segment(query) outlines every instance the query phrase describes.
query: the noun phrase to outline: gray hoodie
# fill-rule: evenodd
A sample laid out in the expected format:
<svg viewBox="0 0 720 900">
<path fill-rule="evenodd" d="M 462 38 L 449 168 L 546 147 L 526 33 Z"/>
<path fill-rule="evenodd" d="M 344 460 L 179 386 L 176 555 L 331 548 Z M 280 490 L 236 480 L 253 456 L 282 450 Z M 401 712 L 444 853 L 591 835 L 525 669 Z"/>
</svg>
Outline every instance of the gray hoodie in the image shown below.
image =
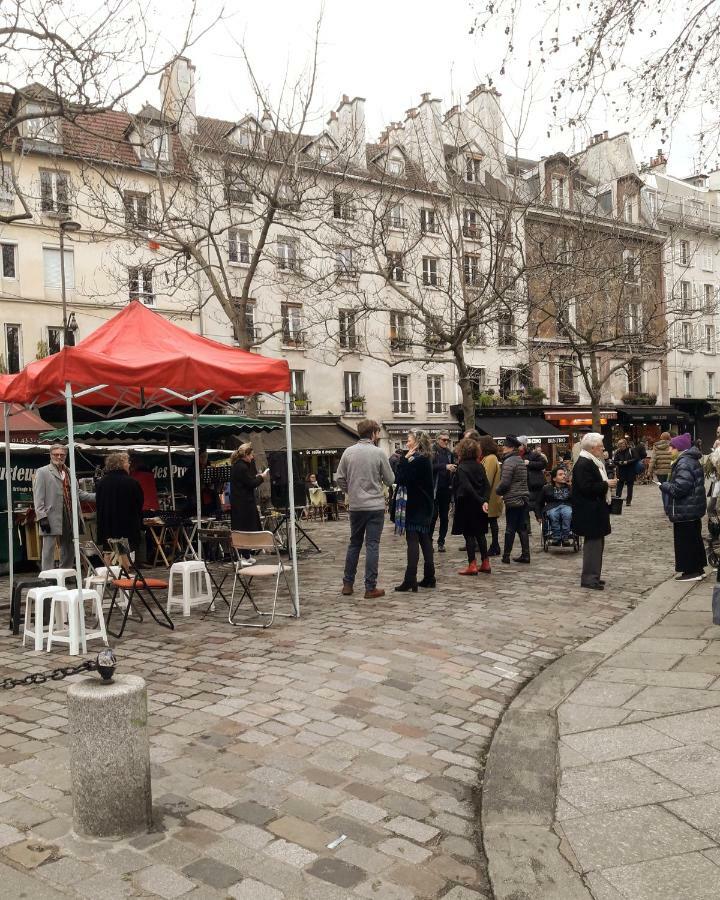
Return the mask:
<svg viewBox="0 0 720 900">
<path fill-rule="evenodd" d="M 391 486 L 395 479 L 386 455 L 368 439 L 363 439 L 344 451 L 336 473 L 336 482 L 347 495 L 350 510 L 385 510 L 385 499 L 383 485 Z"/>
</svg>

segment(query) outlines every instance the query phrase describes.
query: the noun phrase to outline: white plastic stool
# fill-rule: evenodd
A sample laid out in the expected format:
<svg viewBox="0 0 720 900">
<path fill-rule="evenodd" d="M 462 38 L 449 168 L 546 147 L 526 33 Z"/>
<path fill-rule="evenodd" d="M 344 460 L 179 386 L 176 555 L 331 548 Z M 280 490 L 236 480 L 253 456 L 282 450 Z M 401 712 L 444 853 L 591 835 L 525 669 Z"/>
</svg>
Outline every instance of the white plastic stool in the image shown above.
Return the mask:
<svg viewBox="0 0 720 900">
<path fill-rule="evenodd" d="M 112 579 L 121 577 L 121 566 L 112 565 L 105 567 L 97 567 L 94 574 L 86 576 L 84 580 L 84 589 L 88 590 L 97 589 L 103 599 L 108 582 Z M 120 592 L 121 596 L 126 601 L 126 597 L 124 592 Z"/>
<path fill-rule="evenodd" d="M 200 559 L 173 563 L 170 569 L 167 602 L 167 612 L 170 613 L 172 604 L 181 605 L 183 610 L 183 616 L 189 616 L 191 607 L 204 604 L 209 604 L 213 599 L 212 583 L 205 563 Z M 182 576 L 182 594 L 176 594 L 174 590 L 176 576 Z"/>
<path fill-rule="evenodd" d="M 57 568 L 55 569 L 44 570 L 40 572 L 38 577 L 53 582 L 65 590 L 67 586 L 66 581 L 71 578 L 74 579 L 76 575 L 76 570 L 71 568 Z"/>
<path fill-rule="evenodd" d="M 83 653 L 87 653 L 87 641 L 100 637 L 107 646 L 108 643 L 103 613 L 101 597 L 96 590 L 79 590 L 60 591 L 52 595 L 50 623 L 47 648 L 49 653 L 53 642 L 65 643 L 69 644 L 69 655 L 78 655 L 82 646 Z M 58 633 L 53 627 L 53 615 L 57 604 L 67 604 L 67 616 L 68 628 Z M 84 600 L 91 600 L 98 619 L 98 629 L 86 633 L 85 626 Z"/>
<path fill-rule="evenodd" d="M 34 638 L 35 652 L 40 652 L 43 648 L 43 639 L 47 633 L 43 624 L 44 601 L 63 591 L 63 588 L 56 585 L 32 588 L 26 593 L 25 604 L 25 614 L 23 634 L 23 647 L 28 636 Z M 34 608 L 33 628 L 30 627 L 31 613 L 31 608 Z M 51 604 L 51 615 L 60 614 L 60 610 L 54 610 Z M 63 623 L 62 619 L 57 623 L 61 628 Z"/>
</svg>

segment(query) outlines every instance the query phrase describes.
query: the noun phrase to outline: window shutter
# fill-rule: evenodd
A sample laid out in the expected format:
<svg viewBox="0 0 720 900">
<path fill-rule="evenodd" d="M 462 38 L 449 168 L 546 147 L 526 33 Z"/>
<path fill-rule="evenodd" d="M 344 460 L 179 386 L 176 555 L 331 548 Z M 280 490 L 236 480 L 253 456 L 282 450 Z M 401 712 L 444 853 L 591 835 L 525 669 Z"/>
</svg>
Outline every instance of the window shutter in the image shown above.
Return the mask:
<svg viewBox="0 0 720 900">
<path fill-rule="evenodd" d="M 54 208 L 53 181 L 53 176 L 51 172 L 47 171 L 40 171 L 41 211 L 52 211 Z"/>
<path fill-rule="evenodd" d="M 62 214 L 69 214 L 69 200 L 68 181 L 67 176 L 63 173 L 56 173 L 56 187 L 57 211 Z"/>
<path fill-rule="evenodd" d="M 59 249 L 51 248 L 44 248 L 43 253 L 44 275 L 45 287 L 54 290 L 61 290 L 61 280 L 60 253 Z M 75 286 L 74 265 L 74 255 L 73 251 L 65 250 L 65 284 L 68 291 L 73 291 Z"/>
</svg>

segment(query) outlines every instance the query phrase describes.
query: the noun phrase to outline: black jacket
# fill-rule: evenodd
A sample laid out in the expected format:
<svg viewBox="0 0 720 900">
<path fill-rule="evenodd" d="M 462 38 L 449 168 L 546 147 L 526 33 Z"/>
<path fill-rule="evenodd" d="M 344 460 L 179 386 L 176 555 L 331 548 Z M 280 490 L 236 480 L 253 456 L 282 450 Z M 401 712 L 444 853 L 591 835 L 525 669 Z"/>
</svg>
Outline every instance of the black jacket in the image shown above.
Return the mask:
<svg viewBox="0 0 720 900">
<path fill-rule="evenodd" d="M 482 508 L 489 500 L 490 487 L 484 466 L 475 459 L 463 459 L 458 464 L 455 481 L 455 509 L 452 534 L 472 534 L 485 533 L 487 529 L 487 515 Z"/>
<path fill-rule="evenodd" d="M 434 508 L 434 499 L 432 469 L 431 458 L 417 453 L 408 459 L 404 456 L 399 460 L 396 471 L 396 483 L 398 487 L 405 486 L 407 490 L 406 521 L 406 529 L 413 530 L 429 531 L 433 516 Z"/>
<path fill-rule="evenodd" d="M 255 495 L 255 490 L 263 481 L 262 476 L 257 474 L 255 463 L 240 459 L 231 466 L 230 487 L 231 523 L 232 530 L 245 531 L 261 531 L 261 525 Z"/>
<path fill-rule="evenodd" d="M 603 479 L 597 465 L 590 459 L 580 456 L 573 468 L 572 505 L 572 529 L 574 533 L 591 539 L 603 537 L 611 533 L 609 506 L 607 501 L 608 485 Z"/>
<path fill-rule="evenodd" d="M 137 549 L 140 543 L 142 531 L 142 513 L 144 496 L 140 484 L 124 470 L 112 470 L 104 475 L 96 485 L 97 535 L 97 542 L 102 547 L 109 538 L 127 538 L 131 549 Z"/>
<path fill-rule="evenodd" d="M 672 522 L 689 522 L 702 519 L 706 511 L 705 479 L 700 461 L 702 454 L 696 447 L 692 447 L 679 455 L 672 466 L 669 480 L 660 485 L 666 513 Z"/>
<path fill-rule="evenodd" d="M 548 510 L 561 505 L 570 505 L 572 501 L 572 490 L 570 485 L 566 483 L 561 485 L 563 497 L 559 497 L 556 492 L 556 485 L 549 483 L 543 487 L 541 494 L 541 503 L 540 507 L 542 511 Z"/>
<path fill-rule="evenodd" d="M 533 494 L 540 492 L 546 483 L 545 470 L 547 463 L 546 457 L 540 451 L 534 450 L 526 454 L 527 466 L 526 465 L 527 473 L 528 490 Z"/>
<path fill-rule="evenodd" d="M 447 465 L 455 462 L 455 455 L 450 449 L 438 446 L 435 451 L 432 461 L 432 465 L 433 479 L 435 491 L 440 490 L 450 490 L 452 482 L 452 474 L 446 469 Z"/>
<path fill-rule="evenodd" d="M 613 457 L 613 461 L 617 469 L 618 477 L 624 480 L 631 479 L 635 477 L 638 458 L 634 450 L 628 447 L 624 450 L 617 450 Z"/>
</svg>

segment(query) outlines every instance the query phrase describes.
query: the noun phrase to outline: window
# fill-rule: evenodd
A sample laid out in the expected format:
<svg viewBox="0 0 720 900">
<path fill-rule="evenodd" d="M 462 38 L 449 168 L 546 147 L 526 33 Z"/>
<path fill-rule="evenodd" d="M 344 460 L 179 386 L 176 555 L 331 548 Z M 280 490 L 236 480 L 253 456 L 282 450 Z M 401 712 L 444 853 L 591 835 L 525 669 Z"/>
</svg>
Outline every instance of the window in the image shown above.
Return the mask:
<svg viewBox="0 0 720 900">
<path fill-rule="evenodd" d="M 468 368 L 468 377 L 474 396 L 484 393 L 486 386 L 486 370 L 483 366 L 478 368 Z"/>
<path fill-rule="evenodd" d="M 686 240 L 680 240 L 678 246 L 678 260 L 680 264 L 685 266 L 689 265 L 690 259 L 690 243 Z"/>
<path fill-rule="evenodd" d="M 393 390 L 393 412 L 398 413 L 407 414 L 412 412 L 412 407 L 409 400 L 410 384 L 410 376 L 401 374 L 393 374 L 392 378 Z"/>
<path fill-rule="evenodd" d="M 329 147 L 319 147 L 316 154 L 318 162 L 322 164 L 326 164 L 330 162 L 332 158 L 333 150 Z"/>
<path fill-rule="evenodd" d="M 138 227 L 143 228 L 148 226 L 149 222 L 149 193 L 125 191 L 123 197 L 126 225 L 130 227 Z"/>
<path fill-rule="evenodd" d="M 467 208 L 463 210 L 463 236 L 470 238 L 475 238 L 479 237 L 480 231 L 478 221 L 478 214 L 476 210 Z"/>
<path fill-rule="evenodd" d="M 625 250 L 623 253 L 623 261 L 624 279 L 626 283 L 637 283 L 639 278 L 639 269 L 637 256 L 632 250 Z"/>
<path fill-rule="evenodd" d="M 2 269 L 2 277 L 6 279 L 17 279 L 17 268 L 16 261 L 17 247 L 15 244 L 2 242 L 0 245 Z"/>
<path fill-rule="evenodd" d="M 10 374 L 18 373 L 22 368 L 22 327 L 18 324 L 5 324 L 5 338 L 6 360 L 7 372 Z"/>
<path fill-rule="evenodd" d="M 290 271 L 299 271 L 299 260 L 297 254 L 297 245 L 295 241 L 287 238 L 278 238 L 277 245 L 277 265 L 279 269 Z"/>
<path fill-rule="evenodd" d="M 406 222 L 404 214 L 404 208 L 402 204 L 397 204 L 389 209 L 388 216 L 388 223 L 390 228 L 397 229 L 404 229 L 406 225 Z"/>
<path fill-rule="evenodd" d="M 714 313 L 715 309 L 715 293 L 713 284 L 704 284 L 703 289 L 703 302 L 705 311 L 709 313 Z"/>
<path fill-rule="evenodd" d="M 679 285 L 680 291 L 680 308 L 683 314 L 684 313 L 690 312 L 692 308 L 692 284 L 688 281 L 680 281 Z"/>
<path fill-rule="evenodd" d="M 403 264 L 403 254 L 395 252 L 391 252 L 387 254 L 388 258 L 388 277 L 390 281 L 402 282 L 406 281 L 406 277 Z"/>
<path fill-rule="evenodd" d="M 467 335 L 467 343 L 472 346 L 484 346 L 487 342 L 486 333 L 484 327 L 478 323 L 471 326 L 471 327 Z"/>
<path fill-rule="evenodd" d="M 354 210 L 349 195 L 337 191 L 333 193 L 333 218 L 341 220 L 352 220 L 354 217 Z"/>
<path fill-rule="evenodd" d="M 684 398 L 691 398 L 693 391 L 693 375 L 692 371 L 683 371 L 683 380 Z"/>
<path fill-rule="evenodd" d="M 469 182 L 479 182 L 481 179 L 481 161 L 479 158 L 468 156 L 465 161 L 465 180 Z"/>
<path fill-rule="evenodd" d="M 252 148 L 257 139 L 258 134 L 256 129 L 245 127 L 234 128 L 230 136 L 233 143 L 244 149 L 248 149 Z"/>
<path fill-rule="evenodd" d="M 564 329 L 576 327 L 577 319 L 577 306 L 575 298 L 560 298 L 558 301 L 558 325 L 561 332 Z"/>
<path fill-rule="evenodd" d="M 361 395 L 360 382 L 360 372 L 345 372 L 343 377 L 344 385 L 344 399 L 346 412 L 351 411 L 362 413 L 364 410 L 364 402 L 360 400 Z"/>
<path fill-rule="evenodd" d="M 517 369 L 501 367 L 499 374 L 499 393 L 501 397 L 505 398 L 518 392 L 520 385 L 519 374 Z"/>
<path fill-rule="evenodd" d="M 350 350 L 354 350 L 358 349 L 357 327 L 357 315 L 355 311 L 349 310 L 340 310 L 338 316 L 339 327 L 338 332 L 338 341 L 341 348 Z"/>
<path fill-rule="evenodd" d="M 242 265 L 248 265 L 250 261 L 250 236 L 248 232 L 238 230 L 231 227 L 228 231 L 228 258 L 230 263 Z"/>
<path fill-rule="evenodd" d="M 436 350 L 442 347 L 444 343 L 442 336 L 443 324 L 442 316 L 425 315 L 425 338 L 424 342 L 425 346 L 428 350 Z"/>
<path fill-rule="evenodd" d="M 62 275 L 60 261 L 60 249 L 45 247 L 43 251 L 44 281 L 46 289 L 61 291 L 62 285 Z M 74 250 L 65 249 L 64 254 L 65 286 L 67 291 L 71 292 L 75 290 L 74 269 Z"/>
<path fill-rule="evenodd" d="M 629 303 L 627 311 L 627 318 L 626 322 L 628 335 L 638 338 L 642 333 L 642 305 L 639 303 Z"/>
<path fill-rule="evenodd" d="M 401 176 L 404 171 L 404 165 L 403 160 L 396 157 L 388 158 L 386 167 L 388 174 L 395 176 Z"/>
<path fill-rule="evenodd" d="M 634 223 L 634 198 L 627 197 L 624 199 L 623 212 L 623 218 L 626 223 Z"/>
<path fill-rule="evenodd" d="M 444 411 L 443 394 L 443 377 L 440 375 L 427 375 L 427 410 L 428 414 L 439 414 Z"/>
<path fill-rule="evenodd" d="M 250 187 L 241 174 L 234 172 L 230 169 L 226 169 L 224 177 L 225 179 L 225 193 L 226 201 L 231 204 L 244 205 L 249 205 L 252 201 L 252 192 Z"/>
<path fill-rule="evenodd" d="M 642 393 L 642 365 L 637 361 L 633 360 L 629 362 L 627 369 L 627 375 L 628 391 L 632 393 Z"/>
<path fill-rule="evenodd" d="M 421 232 L 424 233 L 438 234 L 440 230 L 437 215 L 435 210 L 431 208 L 422 208 L 420 211 L 420 222 Z"/>
<path fill-rule="evenodd" d="M 52 355 L 60 351 L 64 345 L 63 332 L 62 326 L 47 326 L 47 339 L 48 353 Z"/>
<path fill-rule="evenodd" d="M 568 207 L 568 179 L 563 176 L 552 175 L 551 180 L 551 191 L 552 205 L 562 209 Z"/>
<path fill-rule="evenodd" d="M 712 245 L 708 244 L 704 244 L 702 250 L 702 269 L 708 271 L 713 271 L 714 261 L 714 253 Z"/>
<path fill-rule="evenodd" d="M 299 209 L 300 203 L 299 197 L 295 186 L 284 182 L 278 186 L 277 197 L 278 203 L 282 209 L 289 210 L 295 210 Z"/>
<path fill-rule="evenodd" d="M 463 275 L 465 283 L 470 286 L 479 286 L 481 283 L 480 256 L 465 254 L 463 261 Z"/>
<path fill-rule="evenodd" d="M 651 222 L 655 222 L 657 215 L 657 193 L 654 191 L 643 191 L 647 204 Z"/>
<path fill-rule="evenodd" d="M 151 165 L 169 161 L 169 135 L 162 127 L 149 125 L 143 126 L 142 143 L 140 149 L 140 155 L 142 162 Z"/>
<path fill-rule="evenodd" d="M 58 132 L 58 118 L 47 115 L 47 110 L 43 108 L 40 104 L 28 103 L 24 109 L 24 114 L 32 114 L 36 117 L 27 120 L 24 124 L 25 136 L 32 139 L 46 141 L 52 143 L 57 142 Z"/>
<path fill-rule="evenodd" d="M 705 352 L 714 354 L 716 349 L 715 338 L 715 329 L 714 325 L 704 325 L 704 348 Z"/>
<path fill-rule="evenodd" d="M 407 326 L 407 316 L 403 313 L 393 311 L 390 314 L 390 345 L 392 350 L 402 350 L 407 348 L 409 344 L 409 334 Z"/>
<path fill-rule="evenodd" d="M 707 372 L 707 399 L 715 399 L 715 372 Z"/>
<path fill-rule="evenodd" d="M 335 272 L 342 277 L 353 277 L 357 274 L 354 264 L 354 257 L 353 248 L 347 247 L 337 248 L 335 252 Z"/>
<path fill-rule="evenodd" d="M 575 366 L 572 357 L 561 357 L 558 362 L 558 392 L 561 394 L 575 394 Z"/>
<path fill-rule="evenodd" d="M 283 344 L 290 345 L 301 345 L 303 340 L 302 325 L 302 306 L 298 304 L 281 304 L 282 334 Z"/>
<path fill-rule="evenodd" d="M 438 259 L 433 257 L 423 257 L 422 264 L 423 284 L 431 286 L 439 286 L 440 280 L 438 273 Z"/>
<path fill-rule="evenodd" d="M 291 393 L 294 399 L 306 399 L 307 396 L 305 388 L 304 370 L 290 370 L 291 380 Z"/>
<path fill-rule="evenodd" d="M 516 342 L 513 315 L 509 312 L 502 312 L 498 318 L 498 342 L 499 346 L 515 346 Z"/>
<path fill-rule="evenodd" d="M 508 292 L 513 290 L 515 286 L 515 276 L 513 268 L 513 260 L 508 258 L 500 260 L 500 269 L 498 283 L 498 290 L 502 292 Z"/>
<path fill-rule="evenodd" d="M 6 208 L 13 206 L 15 194 L 12 179 L 12 170 L 10 164 L 4 163 L 0 172 L 0 205 Z"/>
<path fill-rule="evenodd" d="M 130 301 L 140 299 L 145 305 L 152 306 L 155 302 L 155 297 L 153 289 L 153 271 L 152 267 L 130 267 L 128 270 L 129 294 Z"/>
<path fill-rule="evenodd" d="M 692 349 L 693 337 L 692 333 L 693 329 L 692 323 L 686 322 L 681 323 L 680 336 L 680 345 L 681 349 L 689 350 Z"/>
<path fill-rule="evenodd" d="M 64 216 L 69 214 L 69 177 L 67 173 L 48 170 L 40 170 L 40 207 L 42 212 L 53 212 Z"/>
</svg>

